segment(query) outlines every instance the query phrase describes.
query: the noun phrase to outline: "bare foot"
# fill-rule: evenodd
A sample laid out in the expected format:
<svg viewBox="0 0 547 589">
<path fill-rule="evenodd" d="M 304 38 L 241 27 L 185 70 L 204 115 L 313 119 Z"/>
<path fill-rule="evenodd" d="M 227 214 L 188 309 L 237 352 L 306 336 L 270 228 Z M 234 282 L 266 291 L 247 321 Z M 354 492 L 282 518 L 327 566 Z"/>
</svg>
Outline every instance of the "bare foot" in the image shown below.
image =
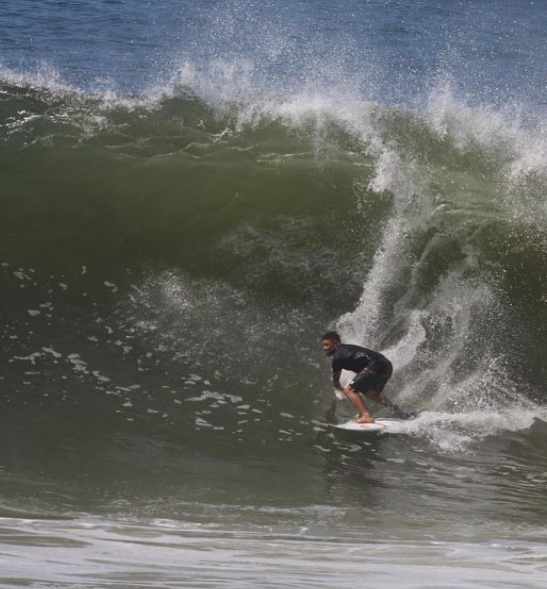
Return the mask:
<svg viewBox="0 0 547 589">
<path fill-rule="evenodd" d="M 414 416 L 414 414 L 403 412 L 397 405 L 393 405 L 392 410 L 394 414 L 397 418 L 404 419 L 409 419 Z"/>
<path fill-rule="evenodd" d="M 371 423 L 374 421 L 373 417 L 369 416 L 360 416 L 352 420 L 352 422 L 357 423 Z"/>
</svg>

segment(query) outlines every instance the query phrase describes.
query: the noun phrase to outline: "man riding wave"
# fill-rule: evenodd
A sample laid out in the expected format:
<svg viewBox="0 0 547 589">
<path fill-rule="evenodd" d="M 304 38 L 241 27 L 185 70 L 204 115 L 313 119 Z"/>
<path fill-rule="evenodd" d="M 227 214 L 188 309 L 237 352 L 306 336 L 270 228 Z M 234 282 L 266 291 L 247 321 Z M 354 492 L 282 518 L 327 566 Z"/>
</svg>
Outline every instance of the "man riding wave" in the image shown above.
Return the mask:
<svg viewBox="0 0 547 589">
<path fill-rule="evenodd" d="M 336 390 L 343 392 L 348 399 L 359 411 L 359 415 L 354 421 L 358 423 L 370 423 L 374 421 L 372 413 L 366 406 L 363 397 L 390 408 L 397 417 L 404 419 L 411 417 L 388 399 L 383 396 L 382 392 L 393 371 L 392 363 L 382 354 L 356 345 L 342 343 L 339 334 L 333 331 L 325 334 L 322 338 L 323 353 L 332 358 L 332 370 L 333 384 Z M 348 370 L 357 374 L 345 388 L 340 383 L 341 370 Z"/>
</svg>

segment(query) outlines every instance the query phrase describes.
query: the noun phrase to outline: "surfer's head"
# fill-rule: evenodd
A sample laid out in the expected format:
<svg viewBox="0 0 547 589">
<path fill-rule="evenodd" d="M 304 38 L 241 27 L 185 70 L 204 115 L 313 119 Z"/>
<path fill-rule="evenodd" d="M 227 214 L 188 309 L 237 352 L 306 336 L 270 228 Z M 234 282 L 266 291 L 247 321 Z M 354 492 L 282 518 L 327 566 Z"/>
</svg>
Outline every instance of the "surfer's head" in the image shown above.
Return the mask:
<svg viewBox="0 0 547 589">
<path fill-rule="evenodd" d="M 321 337 L 322 343 L 323 352 L 328 356 L 332 356 L 336 350 L 341 344 L 341 340 L 339 334 L 333 331 L 329 331 Z"/>
</svg>

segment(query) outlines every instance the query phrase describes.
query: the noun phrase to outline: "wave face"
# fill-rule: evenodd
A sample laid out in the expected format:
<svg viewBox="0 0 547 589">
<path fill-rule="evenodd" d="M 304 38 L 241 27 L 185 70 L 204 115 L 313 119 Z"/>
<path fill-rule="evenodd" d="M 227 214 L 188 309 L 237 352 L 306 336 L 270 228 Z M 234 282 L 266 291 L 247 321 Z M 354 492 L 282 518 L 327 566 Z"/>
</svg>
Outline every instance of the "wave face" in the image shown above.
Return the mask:
<svg viewBox="0 0 547 589">
<path fill-rule="evenodd" d="M 437 10 L 420 3 L 421 16 L 400 25 L 400 4 L 370 12 L 334 13 L 328 4 L 260 2 L 210 3 L 207 9 L 187 6 L 173 24 L 173 3 L 156 3 L 149 23 L 141 12 L 113 38 L 113 28 L 129 5 L 113 10 L 101 43 L 91 43 L 92 24 L 71 10 L 56 24 L 67 33 L 70 50 L 62 50 L 61 36 L 47 44 L 43 25 L 21 8 L 10 9 L 46 48 L 38 57 L 22 46 L 17 59 L 7 52 L 1 69 L 0 200 L 0 282 L 3 424 L 9 444 L 2 457 L 10 473 L 42 472 L 45 478 L 100 481 L 122 476 L 134 485 L 177 485 L 194 473 L 202 481 L 233 480 L 238 464 L 259 464 L 283 457 L 294 469 L 307 468 L 310 445 L 324 447 L 324 416 L 331 399 L 328 362 L 321 356 L 318 337 L 336 327 L 346 340 L 385 351 L 396 365 L 388 395 L 407 407 L 427 411 L 428 427 L 414 433 L 434 451 L 461 452 L 489 436 L 528 432 L 536 417 L 545 421 L 543 344 L 546 337 L 547 215 L 544 123 L 538 97 L 523 96 L 523 82 L 534 85 L 539 75 L 533 64 L 515 76 L 507 63 L 523 58 L 522 37 L 507 28 L 488 55 L 472 44 L 488 29 L 490 13 L 464 37 L 467 2 Z M 437 31 L 432 42 L 423 38 L 420 21 Z M 515 16 L 509 6 L 501 18 L 506 25 Z M 136 39 L 142 48 L 134 56 L 128 49 Z M 146 50 L 151 21 L 157 33 Z M 77 47 L 71 35 L 89 40 Z M 100 3 L 88 3 L 87 11 L 99 10 Z M 451 32 L 438 24 L 452 22 Z"/>
</svg>

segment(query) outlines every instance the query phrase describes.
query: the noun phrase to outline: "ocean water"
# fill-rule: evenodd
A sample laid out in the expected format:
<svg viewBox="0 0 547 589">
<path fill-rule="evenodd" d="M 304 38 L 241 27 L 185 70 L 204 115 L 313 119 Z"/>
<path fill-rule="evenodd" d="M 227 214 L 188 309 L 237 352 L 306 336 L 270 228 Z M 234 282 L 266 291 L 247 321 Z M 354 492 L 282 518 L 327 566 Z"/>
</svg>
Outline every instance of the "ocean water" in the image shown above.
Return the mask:
<svg viewBox="0 0 547 589">
<path fill-rule="evenodd" d="M 0 585 L 8 587 L 227 587 L 544 588 L 547 571 L 547 422 L 545 344 L 547 337 L 547 115 L 545 78 L 547 14 L 538 0 L 386 1 L 266 0 L 0 1 Z M 385 395 L 420 415 L 403 434 L 366 437 L 336 434 L 328 424 L 351 417 L 352 409 L 332 395 L 329 361 L 321 353 L 319 337 L 334 328 L 348 341 L 384 351 L 396 368 Z"/>
</svg>

